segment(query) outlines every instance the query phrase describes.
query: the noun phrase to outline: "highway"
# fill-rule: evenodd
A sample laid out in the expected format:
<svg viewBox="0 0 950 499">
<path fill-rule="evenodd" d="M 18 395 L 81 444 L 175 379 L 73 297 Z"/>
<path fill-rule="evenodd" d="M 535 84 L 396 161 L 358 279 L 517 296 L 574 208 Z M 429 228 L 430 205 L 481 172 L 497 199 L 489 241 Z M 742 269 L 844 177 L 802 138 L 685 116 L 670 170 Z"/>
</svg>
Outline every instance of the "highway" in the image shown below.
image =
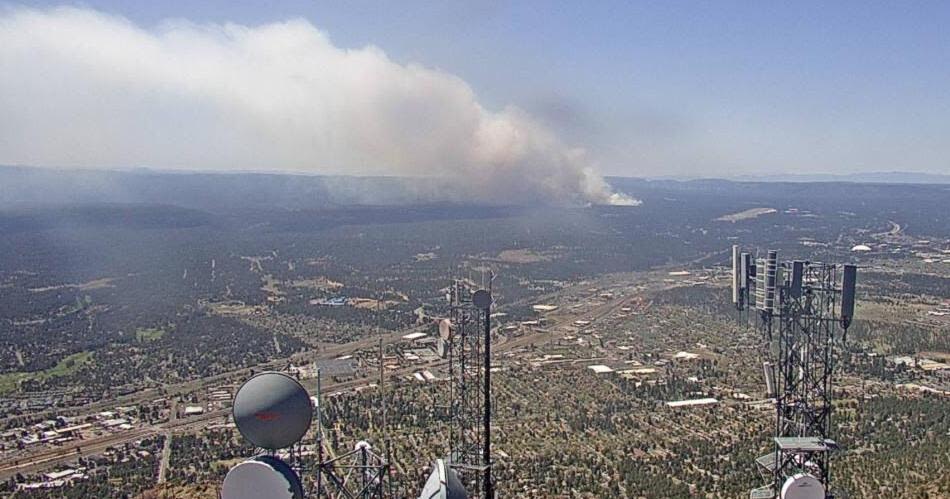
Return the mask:
<svg viewBox="0 0 950 499">
<path fill-rule="evenodd" d="M 221 409 L 179 420 L 173 412 L 168 421 L 83 440 L 76 440 L 54 448 L 46 448 L 30 455 L 0 461 L 0 481 L 19 473 L 41 472 L 82 456 L 98 455 L 108 448 L 156 435 L 167 435 L 198 430 L 212 423 L 224 421 L 229 415 L 229 409 Z M 143 402 L 206 389 L 246 379 L 251 373 L 280 368 L 291 362 L 300 363 L 332 359 L 378 345 L 379 337 L 375 336 L 342 345 L 301 353 L 290 357 L 267 362 L 251 368 L 237 370 L 201 379 L 168 386 L 163 390 L 146 390 L 131 396 L 91 404 L 80 409 L 70 409 L 71 413 L 89 414 L 108 407 L 139 404 Z M 499 354 L 532 344 L 547 343 L 571 331 L 570 325 L 577 319 L 587 320 L 593 325 L 631 303 L 637 296 L 619 296 L 577 312 L 562 310 L 548 315 L 547 332 L 532 331 L 516 338 L 502 337 L 494 350 Z M 323 382 L 323 393 L 360 387 L 378 381 L 375 376 L 340 382 Z M 388 373 L 388 378 L 407 376 L 419 370 L 443 365 L 446 361 L 441 360 L 405 367 Z M 402 341 L 402 335 L 432 327 L 427 324 L 383 335 L 384 346 Z M 167 472 L 169 445 L 163 451 L 160 478 Z M 590 293 L 583 297 L 590 301 L 597 293 Z M 668 283 L 653 289 L 676 286 Z"/>
</svg>

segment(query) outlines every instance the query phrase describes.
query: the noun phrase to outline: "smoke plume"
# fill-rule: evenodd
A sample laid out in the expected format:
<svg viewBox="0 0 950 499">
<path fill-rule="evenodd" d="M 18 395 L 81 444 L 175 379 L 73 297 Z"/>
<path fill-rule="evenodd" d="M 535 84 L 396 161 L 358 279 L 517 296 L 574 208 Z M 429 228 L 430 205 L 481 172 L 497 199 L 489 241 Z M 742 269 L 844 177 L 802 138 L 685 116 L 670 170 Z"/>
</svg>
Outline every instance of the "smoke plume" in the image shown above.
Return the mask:
<svg viewBox="0 0 950 499">
<path fill-rule="evenodd" d="M 449 179 L 455 190 L 476 201 L 636 204 L 635 200 L 614 192 L 588 162 L 582 149 L 565 146 L 553 132 L 516 107 L 486 110 L 466 82 L 452 74 L 414 64 L 398 64 L 373 45 L 357 49 L 338 48 L 326 35 L 304 19 L 253 26 L 168 21 L 155 28 L 142 28 L 126 19 L 87 9 L 61 8 L 46 10 L 15 8 L 0 11 L 0 163 L 79 167 L 117 167 L 146 166 L 169 169 L 285 171 L 341 174 L 419 176 Z"/>
</svg>

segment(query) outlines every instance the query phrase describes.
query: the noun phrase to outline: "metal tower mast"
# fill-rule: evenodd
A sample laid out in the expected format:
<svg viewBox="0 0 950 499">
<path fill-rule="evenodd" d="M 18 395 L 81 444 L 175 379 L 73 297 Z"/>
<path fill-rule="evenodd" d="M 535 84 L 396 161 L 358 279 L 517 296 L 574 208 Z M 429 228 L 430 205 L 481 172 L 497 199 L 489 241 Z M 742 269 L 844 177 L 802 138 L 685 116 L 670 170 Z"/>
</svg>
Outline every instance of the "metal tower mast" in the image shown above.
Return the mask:
<svg viewBox="0 0 950 499">
<path fill-rule="evenodd" d="M 491 295 L 489 290 L 472 291 L 457 280 L 452 286 L 449 297 L 450 307 L 451 334 L 448 339 L 448 355 L 451 384 L 451 405 L 450 412 L 452 432 L 450 443 L 451 466 L 459 471 L 467 490 L 472 491 L 474 497 L 489 499 L 494 496 L 491 466 L 490 433 L 491 429 L 490 370 L 490 321 Z"/>
<path fill-rule="evenodd" d="M 856 266 L 799 261 L 779 262 L 775 250 L 752 265 L 745 264 L 749 258 L 734 247 L 733 301 L 741 311 L 746 305 L 741 297 L 754 297 L 754 303 L 747 303 L 757 311 L 757 325 L 763 333 L 768 360 L 765 364 L 766 385 L 770 395 L 775 397 L 776 415 L 773 452 L 757 459 L 757 463 L 771 480 L 771 485 L 751 491 L 750 499 L 786 497 L 790 490 L 809 488 L 810 497 L 830 498 L 830 455 L 838 447 L 833 438 L 832 414 L 833 404 L 832 386 L 836 348 L 844 338 L 838 334 L 839 325 L 845 332 L 853 319 Z"/>
<path fill-rule="evenodd" d="M 387 459 L 383 456 L 374 452 L 369 443 L 361 441 L 356 444 L 354 450 L 333 458 L 323 460 L 319 464 L 319 473 L 320 485 L 314 496 L 335 499 L 381 499 L 394 497 L 391 488 L 390 474 L 391 468 Z"/>
<path fill-rule="evenodd" d="M 376 453 L 366 441 L 359 441 L 352 451 L 339 455 L 334 455 L 327 444 L 324 434 L 323 415 L 324 409 L 321 388 L 321 372 L 317 369 L 317 401 L 316 405 L 317 437 L 316 489 L 311 495 L 312 497 L 334 499 L 382 499 L 394 497 L 391 479 L 391 466 L 387 456 Z"/>
</svg>

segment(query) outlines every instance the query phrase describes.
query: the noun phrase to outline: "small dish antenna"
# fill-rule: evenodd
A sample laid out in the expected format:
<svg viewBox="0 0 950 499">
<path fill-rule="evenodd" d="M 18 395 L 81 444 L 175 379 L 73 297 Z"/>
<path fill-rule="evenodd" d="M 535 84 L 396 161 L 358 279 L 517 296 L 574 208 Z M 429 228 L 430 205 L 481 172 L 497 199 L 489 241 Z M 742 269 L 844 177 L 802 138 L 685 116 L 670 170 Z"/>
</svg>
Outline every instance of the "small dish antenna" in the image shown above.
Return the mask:
<svg viewBox="0 0 950 499">
<path fill-rule="evenodd" d="M 442 319 L 439 323 L 439 334 L 441 338 L 446 341 L 450 340 L 452 335 L 452 322 L 448 319 Z"/>
<path fill-rule="evenodd" d="M 803 473 L 799 473 L 788 478 L 783 485 L 781 491 L 781 499 L 825 499 L 825 489 L 821 482 L 815 477 L 809 474 Z"/>
<path fill-rule="evenodd" d="M 284 462 L 276 457 L 268 456 L 260 456 L 238 464 L 230 469 L 223 481 L 220 498 L 225 499 L 258 499 L 262 498 L 285 499 L 302 499 L 304 495 L 301 481 L 298 475 Z"/>
<path fill-rule="evenodd" d="M 492 301 L 492 297 L 490 291 L 483 289 L 481 289 L 474 292 L 472 296 L 472 303 L 478 308 L 482 310 L 487 310 L 491 307 Z"/>
<path fill-rule="evenodd" d="M 263 449 L 274 450 L 290 447 L 301 439 L 310 427 L 313 414 L 313 407 L 308 393 L 298 382 L 286 374 L 275 372 L 265 372 L 254 376 L 242 385 L 235 396 L 232 411 L 235 424 L 242 435 L 252 444 Z"/>
<path fill-rule="evenodd" d="M 419 499 L 467 499 L 468 496 L 460 480 L 456 471 L 447 466 L 444 460 L 438 458 L 433 464 L 433 468 L 431 473 L 425 484 Z"/>
</svg>

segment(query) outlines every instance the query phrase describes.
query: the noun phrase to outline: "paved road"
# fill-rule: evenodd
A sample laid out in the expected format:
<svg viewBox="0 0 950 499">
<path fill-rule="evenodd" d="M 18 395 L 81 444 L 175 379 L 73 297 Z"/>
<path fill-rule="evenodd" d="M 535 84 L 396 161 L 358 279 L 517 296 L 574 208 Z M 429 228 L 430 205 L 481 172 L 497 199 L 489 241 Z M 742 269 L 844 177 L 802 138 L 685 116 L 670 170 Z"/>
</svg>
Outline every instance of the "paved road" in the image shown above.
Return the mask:
<svg viewBox="0 0 950 499">
<path fill-rule="evenodd" d="M 159 473 L 159 484 L 165 478 L 170 451 L 170 442 L 174 432 L 194 431 L 215 422 L 221 422 L 229 416 L 229 408 L 211 411 L 202 415 L 181 419 L 177 418 L 174 402 L 169 421 L 91 439 L 74 441 L 59 447 L 47 448 L 29 456 L 0 461 L 0 480 L 4 480 L 17 473 L 32 473 L 45 470 L 78 457 L 100 454 L 108 448 L 159 434 L 167 435 Z M 169 386 L 162 395 L 158 390 L 151 390 L 131 396 L 93 404 L 86 407 L 82 413 L 95 412 L 91 409 L 141 402 L 146 400 L 176 395 L 247 378 L 251 372 L 278 368 L 290 362 L 298 363 L 319 360 L 328 360 L 378 345 L 379 337 L 369 337 L 355 342 L 300 354 L 294 356 L 261 364 L 252 369 L 241 369 L 202 379 Z M 531 332 L 516 338 L 506 338 L 499 342 L 495 352 L 502 353 L 531 344 L 543 344 L 558 338 L 569 330 L 565 327 L 582 318 L 591 322 L 591 326 L 631 303 L 632 296 L 624 296 L 611 299 L 582 312 L 563 311 L 557 314 L 549 314 L 548 332 Z M 334 391 L 362 386 L 378 381 L 375 376 L 342 382 L 323 383 L 323 391 Z M 444 365 L 444 359 L 424 364 L 402 368 L 388 374 L 388 378 L 403 376 L 422 369 Z M 401 341 L 403 336 L 409 332 L 431 327 L 427 324 L 406 330 L 390 333 L 383 336 L 385 346 Z M 652 290 L 676 286 L 668 284 L 657 286 L 651 286 Z M 588 298 L 594 297 L 597 293 L 589 293 Z"/>
<path fill-rule="evenodd" d="M 159 468 L 157 482 L 159 484 L 163 484 L 166 480 L 171 453 L 171 443 L 173 436 L 172 432 L 166 432 Z"/>
</svg>

